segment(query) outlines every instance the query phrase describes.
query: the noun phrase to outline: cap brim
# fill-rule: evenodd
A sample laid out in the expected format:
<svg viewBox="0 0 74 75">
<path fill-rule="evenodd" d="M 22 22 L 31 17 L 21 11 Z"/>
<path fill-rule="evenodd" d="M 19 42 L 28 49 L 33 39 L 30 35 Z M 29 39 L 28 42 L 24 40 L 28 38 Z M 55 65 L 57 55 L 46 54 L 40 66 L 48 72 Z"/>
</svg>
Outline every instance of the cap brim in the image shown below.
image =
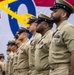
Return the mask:
<svg viewBox="0 0 74 75">
<path fill-rule="evenodd" d="M 58 9 L 59 8 L 53 7 L 51 7 L 50 10 Z"/>
<path fill-rule="evenodd" d="M 20 30 L 19 29 L 18 34 L 20 34 L 24 32 L 26 31 L 24 30 Z"/>
<path fill-rule="evenodd" d="M 37 23 L 38 23 L 38 19 L 37 21 L 34 22 Z"/>
<path fill-rule="evenodd" d="M 37 21 L 34 23 L 41 23 L 41 21 Z"/>
<path fill-rule="evenodd" d="M 8 43 L 7 46 L 9 45 Z"/>
<path fill-rule="evenodd" d="M 7 46 L 8 46 L 12 43 L 8 43 Z"/>
<path fill-rule="evenodd" d="M 23 33 L 21 32 L 17 33 L 19 34 Z"/>
<path fill-rule="evenodd" d="M 29 24 L 36 22 L 35 21 L 37 20 L 30 20 L 30 21 L 26 23 Z"/>
<path fill-rule="evenodd" d="M 12 46 L 17 44 L 14 43 L 11 44 Z"/>
<path fill-rule="evenodd" d="M 18 39 L 18 35 L 15 35 L 14 38 L 17 39 Z"/>
<path fill-rule="evenodd" d="M 34 22 L 36 23 L 40 23 L 44 20 L 39 19 Z"/>
<path fill-rule="evenodd" d="M 28 23 L 27 21 L 27 24 L 31 24 L 30 20 Z"/>
</svg>

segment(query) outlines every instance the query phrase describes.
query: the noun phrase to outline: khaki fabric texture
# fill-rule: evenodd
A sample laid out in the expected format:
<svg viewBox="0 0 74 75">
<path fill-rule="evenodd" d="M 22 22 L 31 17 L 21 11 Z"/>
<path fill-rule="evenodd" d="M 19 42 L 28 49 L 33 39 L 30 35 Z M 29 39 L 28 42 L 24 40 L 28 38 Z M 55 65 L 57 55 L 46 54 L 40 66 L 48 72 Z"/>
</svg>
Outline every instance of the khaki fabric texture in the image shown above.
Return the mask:
<svg viewBox="0 0 74 75">
<path fill-rule="evenodd" d="M 0 75 L 2 75 L 2 69 L 5 69 L 5 65 L 3 61 L 2 63 L 0 60 Z"/>
<path fill-rule="evenodd" d="M 50 68 L 49 75 L 72 75 L 71 72 L 70 66 L 71 68 L 70 64 L 53 64 L 55 65 L 51 65 L 53 68 L 53 70 L 51 69 Z"/>
<path fill-rule="evenodd" d="M 49 70 L 45 71 L 41 72 L 43 71 L 40 72 L 39 71 L 37 75 L 49 75 Z"/>
<path fill-rule="evenodd" d="M 30 67 L 35 66 L 34 63 L 35 65 L 35 60 L 34 62 L 35 58 L 35 51 L 36 47 L 35 49 L 37 43 L 41 38 L 41 34 L 37 33 L 35 34 L 37 35 L 33 36 L 33 38 L 30 43 L 29 52 L 29 65 Z"/>
<path fill-rule="evenodd" d="M 35 69 L 35 54 L 36 46 L 37 42 L 41 39 L 41 34 L 37 33 L 36 32 L 35 37 L 34 35 L 30 43 L 29 52 L 29 64 L 30 70 L 29 75 L 36 75 L 37 73 Z"/>
<path fill-rule="evenodd" d="M 30 72 L 26 75 L 49 75 L 49 70 L 44 71 L 46 70 L 40 71 L 35 70 L 31 71 L 28 71 Z"/>
<path fill-rule="evenodd" d="M 9 62 L 8 73 L 9 75 L 13 75 L 13 55 L 14 55 L 12 51 L 9 55 Z"/>
<path fill-rule="evenodd" d="M 37 44 L 36 46 L 35 55 L 35 66 L 36 70 L 40 71 L 44 70 L 48 70 L 49 68 L 48 55 L 49 57 L 49 47 L 51 42 L 52 32 L 51 30 L 48 30 Z"/>
<path fill-rule="evenodd" d="M 37 75 L 38 73 L 38 71 L 34 70 L 29 70 L 28 74 L 26 75 Z"/>
<path fill-rule="evenodd" d="M 16 70 L 17 68 L 17 63 L 18 55 L 18 51 L 14 53 L 13 60 L 13 70 Z"/>
<path fill-rule="evenodd" d="M 5 69 L 6 75 L 10 74 L 9 73 L 9 59 L 10 59 L 8 54 L 7 60 L 5 64 Z"/>
<path fill-rule="evenodd" d="M 28 54 L 30 41 L 28 40 L 30 39 L 26 40 L 27 41 L 23 43 L 18 50 L 18 58 L 17 62 L 18 70 L 18 75 L 25 75 L 29 70 L 29 58 Z"/>
<path fill-rule="evenodd" d="M 28 69 L 22 69 L 18 70 L 18 75 L 27 75 L 28 71 Z"/>
<path fill-rule="evenodd" d="M 17 52 L 14 53 L 13 60 L 13 75 L 17 75 L 18 73 L 17 61 L 18 57 L 18 49 Z"/>
<path fill-rule="evenodd" d="M 50 51 L 49 54 L 49 64 L 63 63 L 70 63 L 70 59 L 71 51 L 74 50 L 74 26 L 65 20 L 66 21 L 63 21 L 53 34 L 52 42 L 51 43 L 49 51 Z"/>
<path fill-rule="evenodd" d="M 18 71 L 19 70 L 15 69 L 14 68 L 13 75 L 18 75 Z"/>
</svg>

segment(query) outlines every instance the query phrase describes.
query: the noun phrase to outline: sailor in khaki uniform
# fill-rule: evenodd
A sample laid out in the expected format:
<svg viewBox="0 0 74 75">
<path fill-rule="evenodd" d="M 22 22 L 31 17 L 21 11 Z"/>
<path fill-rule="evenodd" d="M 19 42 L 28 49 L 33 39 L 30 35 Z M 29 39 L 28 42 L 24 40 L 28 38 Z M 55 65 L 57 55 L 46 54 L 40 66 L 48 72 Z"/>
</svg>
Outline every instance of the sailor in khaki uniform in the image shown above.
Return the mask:
<svg viewBox="0 0 74 75">
<path fill-rule="evenodd" d="M 22 41 L 18 39 L 18 38 L 20 34 L 17 30 L 15 37 L 14 36 L 16 44 L 19 49 L 20 45 L 21 47 Z"/>
<path fill-rule="evenodd" d="M 55 33 L 54 31 L 53 35 L 49 51 L 49 62 L 51 70 L 50 69 L 49 75 L 74 75 L 74 26 L 72 24 L 67 21 L 67 20 L 71 13 L 74 13 L 74 9 L 72 5 L 70 3 L 65 0 L 56 0 L 55 3 L 55 5 L 51 8 L 52 12 L 51 15 L 51 19 L 55 22 L 57 27 Z M 71 67 L 71 71 L 70 69 Z"/>
<path fill-rule="evenodd" d="M 8 49 L 6 50 L 8 57 L 7 55 L 7 60 L 5 64 L 5 71 L 6 75 L 8 75 L 8 73 L 9 69 L 8 71 L 9 63 L 9 55 L 11 51 L 12 50 Z"/>
<path fill-rule="evenodd" d="M 4 58 L 4 54 L 0 54 L 0 75 L 5 75 L 5 69 Z"/>
<path fill-rule="evenodd" d="M 14 68 L 17 66 L 13 63 L 15 63 L 14 60 L 14 58 L 17 56 L 15 55 L 17 51 L 18 46 L 17 48 L 17 46 L 15 40 L 11 45 L 11 50 L 13 53 L 13 59 L 12 57 L 11 62 L 12 68 L 11 66 L 11 71 L 13 74 L 14 75 L 15 71 L 14 73 Z"/>
<path fill-rule="evenodd" d="M 7 61 L 5 66 L 5 70 L 7 75 L 12 75 L 13 73 L 12 63 L 13 61 L 13 52 L 11 50 L 12 45 L 11 45 L 13 42 L 13 40 L 9 40 L 7 46 L 7 50 L 10 50 L 10 53 L 8 54 Z"/>
<path fill-rule="evenodd" d="M 18 39 L 22 41 L 22 45 L 19 47 L 18 52 L 18 58 L 17 62 L 18 70 L 18 75 L 26 75 L 27 74 L 29 70 L 29 66 L 28 55 L 29 46 L 30 42 L 28 38 L 29 36 L 29 31 L 27 29 L 23 28 L 21 29 L 23 30 L 19 30 L 20 35 Z"/>
<path fill-rule="evenodd" d="M 13 75 L 17 75 L 18 74 L 17 63 L 18 54 L 19 53 L 15 52 L 13 58 Z"/>
<path fill-rule="evenodd" d="M 32 34 L 32 38 L 30 42 L 29 53 L 29 66 L 30 68 L 29 75 L 36 75 L 37 71 L 36 73 L 35 66 L 35 61 L 34 63 L 35 57 L 35 49 L 36 45 L 39 40 L 40 38 L 41 40 L 41 34 L 37 33 L 36 31 L 36 27 L 37 23 L 34 22 L 38 19 L 34 16 L 31 16 L 30 20 L 29 20 L 28 24 L 30 24 L 29 30 Z"/>
<path fill-rule="evenodd" d="M 9 68 L 10 72 L 9 70 L 10 74 L 11 75 L 13 75 L 13 63 L 14 53 L 15 53 L 17 49 L 17 45 L 16 45 L 14 40 L 12 40 L 10 46 L 11 44 L 11 53 L 9 55 L 10 59 L 9 60 Z"/>
<path fill-rule="evenodd" d="M 38 72 L 38 74 L 36 75 L 49 75 L 49 72 L 50 68 L 48 60 L 49 52 L 49 48 L 51 41 L 52 33 L 51 29 L 53 25 L 53 23 L 49 17 L 43 14 L 40 14 L 38 17 L 38 19 L 37 24 L 38 22 L 37 28 L 37 32 L 42 34 L 42 36 L 40 40 L 36 45 L 35 56 L 35 67 Z"/>
<path fill-rule="evenodd" d="M 10 45 L 11 41 L 8 41 L 7 48 L 6 52 L 8 56 L 7 57 L 5 65 L 5 71 L 6 75 L 9 75 L 9 55 L 11 52 L 11 46 Z"/>
<path fill-rule="evenodd" d="M 13 75 L 13 53 L 12 51 L 9 55 L 9 75 Z"/>
<path fill-rule="evenodd" d="M 18 31 L 15 36 L 15 42 L 17 46 L 18 49 L 17 49 L 15 53 L 14 51 L 13 62 L 13 75 L 17 75 L 18 73 L 18 68 L 17 64 L 18 56 L 18 50 L 21 45 L 22 43 L 18 38 L 20 34 L 19 33 Z"/>
</svg>

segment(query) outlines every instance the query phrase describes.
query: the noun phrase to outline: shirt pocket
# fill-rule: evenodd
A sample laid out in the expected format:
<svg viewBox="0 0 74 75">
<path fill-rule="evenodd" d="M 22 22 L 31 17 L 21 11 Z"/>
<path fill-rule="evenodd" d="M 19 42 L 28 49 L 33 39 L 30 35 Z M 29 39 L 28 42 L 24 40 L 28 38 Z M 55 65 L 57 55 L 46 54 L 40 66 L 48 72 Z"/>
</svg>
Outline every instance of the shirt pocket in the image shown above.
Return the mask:
<svg viewBox="0 0 74 75">
<path fill-rule="evenodd" d="M 42 40 L 38 45 L 40 50 L 41 49 L 42 49 L 44 45 L 44 42 Z"/>
<path fill-rule="evenodd" d="M 57 32 L 53 37 L 52 42 L 56 45 L 60 45 L 62 41 L 61 40 L 61 36 L 60 32 Z"/>
<path fill-rule="evenodd" d="M 20 59 L 24 58 L 25 53 L 24 49 L 22 49 L 21 48 L 19 57 Z"/>
<path fill-rule="evenodd" d="M 39 49 L 46 53 L 49 49 L 49 47 L 48 43 L 43 42 L 43 43 L 39 45 Z"/>
<path fill-rule="evenodd" d="M 54 38 L 55 43 L 54 41 L 55 45 L 61 45 L 61 41 L 62 43 L 61 38 Z"/>
<path fill-rule="evenodd" d="M 20 50 L 20 54 L 23 54 L 24 52 L 24 50 Z"/>
<path fill-rule="evenodd" d="M 20 54 L 24 54 L 25 52 L 25 48 L 24 47 L 25 45 L 21 47 L 20 50 Z"/>
</svg>

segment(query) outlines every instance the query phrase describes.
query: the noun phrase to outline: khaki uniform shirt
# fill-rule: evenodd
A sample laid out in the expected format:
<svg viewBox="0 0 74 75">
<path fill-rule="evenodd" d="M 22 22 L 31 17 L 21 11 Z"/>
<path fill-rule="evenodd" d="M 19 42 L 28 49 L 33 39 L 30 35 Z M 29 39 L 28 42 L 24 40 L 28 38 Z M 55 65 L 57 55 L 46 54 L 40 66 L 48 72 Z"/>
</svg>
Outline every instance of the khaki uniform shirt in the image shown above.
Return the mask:
<svg viewBox="0 0 74 75">
<path fill-rule="evenodd" d="M 13 60 L 13 70 L 17 70 L 17 63 L 18 55 L 18 51 L 14 53 Z"/>
<path fill-rule="evenodd" d="M 37 44 L 36 46 L 35 57 L 35 66 L 36 70 L 48 70 L 49 68 L 48 58 L 49 54 L 49 48 L 52 35 L 52 31 L 50 30 L 48 30 Z"/>
<path fill-rule="evenodd" d="M 5 64 L 5 69 L 6 75 L 8 75 L 9 69 L 9 56 L 8 54 L 7 60 Z"/>
<path fill-rule="evenodd" d="M 13 75 L 11 74 L 13 74 L 13 55 L 14 55 L 12 51 L 9 55 L 9 74 Z"/>
<path fill-rule="evenodd" d="M 49 51 L 50 51 L 49 54 L 49 64 L 52 64 L 63 63 L 61 64 L 65 63 L 69 63 L 70 61 L 70 59 L 71 51 L 74 50 L 74 26 L 65 20 L 66 21 L 63 21 L 53 34 L 51 45 Z"/>
<path fill-rule="evenodd" d="M 2 75 L 2 71 L 5 70 L 5 66 L 3 61 L 2 63 L 0 60 L 0 75 Z"/>
<path fill-rule="evenodd" d="M 34 59 L 35 55 L 35 47 L 37 43 L 41 38 L 41 34 L 37 33 L 36 34 L 33 38 L 30 43 L 29 52 L 29 63 L 30 69 L 34 68 L 35 67 L 34 63 L 35 65 L 34 61 L 35 57 Z"/>
<path fill-rule="evenodd" d="M 29 69 L 29 62 L 28 53 L 30 41 L 28 40 L 22 44 L 18 50 L 19 54 L 18 52 L 18 58 L 17 63 L 18 69 Z"/>
</svg>

